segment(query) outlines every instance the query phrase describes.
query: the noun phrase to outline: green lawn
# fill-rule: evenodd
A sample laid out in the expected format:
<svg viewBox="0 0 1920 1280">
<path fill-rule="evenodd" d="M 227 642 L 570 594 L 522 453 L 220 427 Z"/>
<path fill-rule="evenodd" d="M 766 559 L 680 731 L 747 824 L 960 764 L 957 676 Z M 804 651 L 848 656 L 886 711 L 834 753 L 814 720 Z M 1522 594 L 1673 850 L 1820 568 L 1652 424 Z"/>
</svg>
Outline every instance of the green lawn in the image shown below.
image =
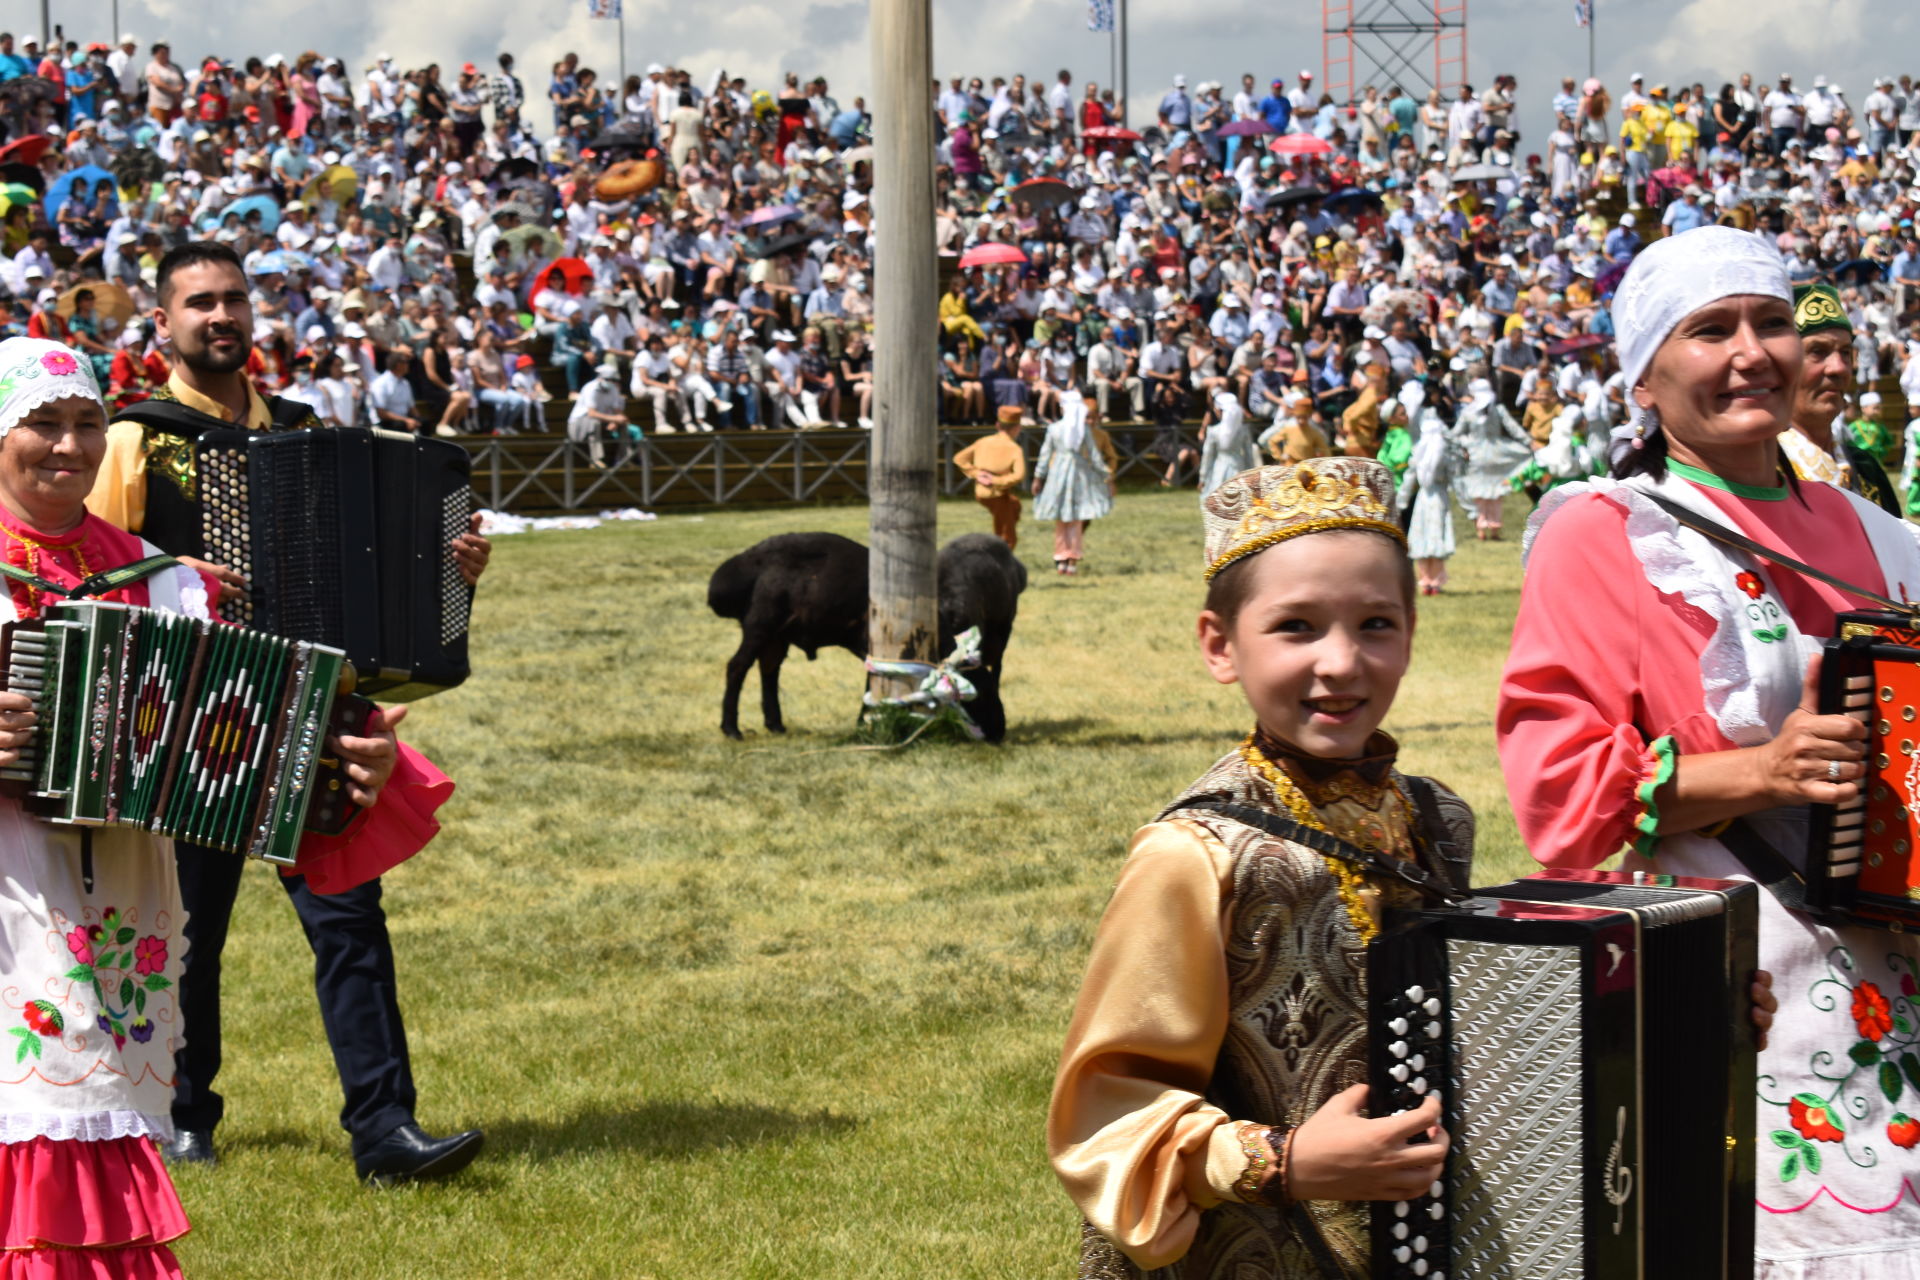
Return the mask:
<svg viewBox="0 0 1920 1280">
<path fill-rule="evenodd" d="M 1075 580 L 1051 574 L 1048 528 L 1029 520 L 1022 552 L 1032 575 L 1005 667 L 1010 736 L 1004 747 L 927 745 L 899 754 L 840 751 L 863 686 L 857 660 L 840 650 L 785 666 L 787 735 L 729 743 L 717 732 L 723 663 L 739 633 L 704 607 L 707 574 L 724 557 L 772 533 L 826 528 L 865 540 L 863 507 L 708 515 L 502 539 L 477 609 L 472 681 L 415 707 L 406 733 L 460 782 L 439 841 L 385 882 L 425 1127 L 485 1127 L 490 1148 L 471 1172 L 448 1184 L 377 1193 L 355 1183 L 301 930 L 265 867 L 251 867 L 227 952 L 223 1165 L 177 1178 L 196 1229 L 178 1248 L 189 1274 L 202 1277 L 1068 1277 L 1077 1221 L 1044 1162 L 1042 1124 L 1048 1089 L 1086 949 L 1130 833 L 1246 730 L 1244 705 L 1202 674 L 1191 632 L 1201 594 L 1197 503 L 1188 492 L 1127 494 L 1090 532 L 1087 569 Z M 1482 882 L 1524 869 L 1494 756 L 1495 685 L 1517 599 L 1520 504 L 1503 543 L 1463 542 L 1449 595 L 1423 601 L 1414 667 L 1388 725 L 1404 742 L 1403 765 L 1455 786 L 1479 812 Z M 987 526 L 978 507 L 942 504 L 942 539 Z M 742 727 L 758 729 L 757 685 L 749 682 Z"/>
</svg>

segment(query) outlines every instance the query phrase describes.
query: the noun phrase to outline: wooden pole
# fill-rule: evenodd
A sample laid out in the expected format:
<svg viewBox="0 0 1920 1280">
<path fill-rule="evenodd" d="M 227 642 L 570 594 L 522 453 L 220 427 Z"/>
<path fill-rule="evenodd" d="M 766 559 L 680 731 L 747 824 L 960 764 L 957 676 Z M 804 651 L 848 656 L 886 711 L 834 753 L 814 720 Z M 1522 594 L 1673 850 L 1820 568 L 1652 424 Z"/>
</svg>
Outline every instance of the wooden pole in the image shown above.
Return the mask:
<svg viewBox="0 0 1920 1280">
<path fill-rule="evenodd" d="M 872 0 L 869 15 L 874 91 L 874 368 L 875 392 L 869 466 L 870 494 L 869 652 L 875 659 L 939 660 L 935 572 L 938 445 L 936 393 L 937 293 L 934 236 L 934 148 L 931 99 L 931 0 Z M 875 676 L 870 687 L 877 697 L 907 693 L 916 682 Z"/>
</svg>

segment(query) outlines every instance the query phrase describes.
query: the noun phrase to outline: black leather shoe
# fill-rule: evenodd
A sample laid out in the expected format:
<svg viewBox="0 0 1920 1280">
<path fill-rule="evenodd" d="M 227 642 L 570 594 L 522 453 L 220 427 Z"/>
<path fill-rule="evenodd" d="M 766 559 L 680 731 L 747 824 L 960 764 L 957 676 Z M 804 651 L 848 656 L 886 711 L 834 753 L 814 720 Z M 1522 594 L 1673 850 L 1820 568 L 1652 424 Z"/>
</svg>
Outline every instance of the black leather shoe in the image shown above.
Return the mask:
<svg viewBox="0 0 1920 1280">
<path fill-rule="evenodd" d="M 218 1160 L 210 1131 L 196 1131 L 177 1129 L 171 1141 L 160 1144 L 160 1152 L 165 1163 L 170 1166 L 189 1165 L 217 1166 Z"/>
<path fill-rule="evenodd" d="M 357 1172 L 362 1180 L 372 1185 L 384 1186 L 415 1180 L 440 1178 L 455 1174 L 472 1162 L 484 1146 L 484 1133 L 474 1130 L 442 1138 L 431 1137 L 409 1121 L 355 1154 Z"/>
</svg>

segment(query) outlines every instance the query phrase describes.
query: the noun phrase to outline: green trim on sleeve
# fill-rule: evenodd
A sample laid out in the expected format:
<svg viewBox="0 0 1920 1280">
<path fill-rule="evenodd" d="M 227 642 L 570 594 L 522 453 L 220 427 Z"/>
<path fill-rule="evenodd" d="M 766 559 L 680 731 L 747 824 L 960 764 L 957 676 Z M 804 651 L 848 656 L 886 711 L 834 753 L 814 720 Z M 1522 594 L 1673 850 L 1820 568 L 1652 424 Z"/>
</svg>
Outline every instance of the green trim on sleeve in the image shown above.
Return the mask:
<svg viewBox="0 0 1920 1280">
<path fill-rule="evenodd" d="M 1633 843 L 1634 852 L 1643 857 L 1651 857 L 1657 837 L 1659 814 L 1656 798 L 1657 791 L 1671 779 L 1675 769 L 1676 749 L 1672 736 L 1662 736 L 1649 745 L 1649 750 L 1655 766 L 1635 791 L 1642 811 L 1633 826 L 1636 833 Z"/>
</svg>

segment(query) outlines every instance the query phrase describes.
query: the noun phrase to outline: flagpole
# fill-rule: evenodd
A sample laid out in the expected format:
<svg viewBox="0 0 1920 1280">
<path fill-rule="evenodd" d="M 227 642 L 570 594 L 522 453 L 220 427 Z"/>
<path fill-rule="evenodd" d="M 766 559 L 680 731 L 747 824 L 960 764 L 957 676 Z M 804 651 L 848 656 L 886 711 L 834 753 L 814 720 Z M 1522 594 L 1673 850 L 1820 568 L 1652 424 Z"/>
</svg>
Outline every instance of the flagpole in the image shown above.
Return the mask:
<svg viewBox="0 0 1920 1280">
<path fill-rule="evenodd" d="M 1115 25 L 1118 36 L 1119 54 L 1119 97 L 1118 102 L 1121 124 L 1131 128 L 1128 104 L 1128 91 L 1129 79 L 1128 56 L 1127 0 L 1115 0 Z"/>
<path fill-rule="evenodd" d="M 615 0 L 617 7 L 617 26 L 619 46 L 619 70 L 623 111 L 624 107 L 625 82 L 627 77 L 626 62 L 626 49 L 624 35 L 624 0 Z"/>
<path fill-rule="evenodd" d="M 1596 38 L 1598 0 L 1588 0 L 1589 61 L 1589 80 L 1596 77 Z"/>
</svg>

